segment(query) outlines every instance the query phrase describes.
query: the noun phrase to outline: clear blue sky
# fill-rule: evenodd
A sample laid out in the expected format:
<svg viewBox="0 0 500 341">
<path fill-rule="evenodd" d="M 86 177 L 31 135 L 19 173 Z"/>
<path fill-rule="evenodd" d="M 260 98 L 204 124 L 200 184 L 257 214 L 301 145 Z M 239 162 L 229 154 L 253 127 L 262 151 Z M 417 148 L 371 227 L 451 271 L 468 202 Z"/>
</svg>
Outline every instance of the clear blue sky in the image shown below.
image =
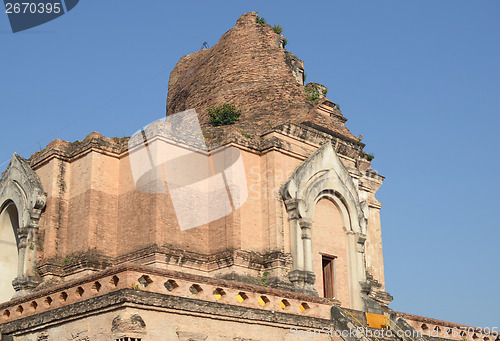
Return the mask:
<svg viewBox="0 0 500 341">
<path fill-rule="evenodd" d="M 360 1 L 195 1 L 83 0 L 69 13 L 51 22 L 28 31 L 12 34 L 5 14 L 0 13 L 1 69 L 0 85 L 1 101 L 0 163 L 9 160 L 14 150 L 26 158 L 55 138 L 75 141 L 96 130 L 106 136 L 128 136 L 147 123 L 164 116 L 169 73 L 181 56 L 199 50 L 205 40 L 212 47 L 222 34 L 232 27 L 242 13 L 256 10 L 272 24 L 281 24 L 288 41 L 287 49 L 305 61 L 307 80 L 321 83 L 329 88 L 329 98 L 341 106 L 351 132 L 357 136 L 363 134 L 367 152 L 375 153 L 373 167 L 387 178 L 377 196 L 383 204 L 382 221 L 387 290 L 395 297 L 392 309 L 482 327 L 500 327 L 498 309 L 500 305 L 498 245 L 500 234 L 498 193 L 500 189 L 498 140 L 500 85 L 500 1 L 424 0 Z"/>
</svg>

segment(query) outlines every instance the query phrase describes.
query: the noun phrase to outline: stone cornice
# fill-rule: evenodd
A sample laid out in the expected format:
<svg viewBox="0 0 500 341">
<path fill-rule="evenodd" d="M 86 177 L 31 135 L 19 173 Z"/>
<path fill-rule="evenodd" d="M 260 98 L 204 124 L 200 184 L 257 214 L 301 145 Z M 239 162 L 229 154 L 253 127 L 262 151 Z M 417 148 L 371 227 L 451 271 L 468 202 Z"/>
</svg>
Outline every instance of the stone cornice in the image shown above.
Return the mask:
<svg viewBox="0 0 500 341">
<path fill-rule="evenodd" d="M 362 150 L 364 146 L 361 142 L 346 138 L 333 132 L 327 132 L 319 130 L 318 126 L 312 127 L 306 124 L 287 123 L 270 129 L 260 136 L 247 137 L 241 134 L 232 133 L 228 135 L 224 135 L 222 128 L 218 137 L 209 136 L 207 140 L 208 148 L 216 148 L 225 145 L 233 145 L 253 152 L 260 153 L 273 149 L 294 153 L 289 143 L 279 138 L 279 134 L 306 144 L 317 147 L 329 141 L 333 143 L 338 154 L 349 159 L 356 160 L 362 158 Z M 70 142 L 59 140 L 54 140 L 43 150 L 32 155 L 29 160 L 31 168 L 36 169 L 53 158 L 58 158 L 67 161 L 71 161 L 87 154 L 92 151 L 120 158 L 128 153 L 128 137 L 121 138 L 107 138 L 95 132 L 90 134 L 82 141 Z M 372 177 L 375 172 L 370 169 Z M 276 136 L 269 136 L 274 132 Z M 306 158 L 309 155 L 301 155 Z"/>
</svg>

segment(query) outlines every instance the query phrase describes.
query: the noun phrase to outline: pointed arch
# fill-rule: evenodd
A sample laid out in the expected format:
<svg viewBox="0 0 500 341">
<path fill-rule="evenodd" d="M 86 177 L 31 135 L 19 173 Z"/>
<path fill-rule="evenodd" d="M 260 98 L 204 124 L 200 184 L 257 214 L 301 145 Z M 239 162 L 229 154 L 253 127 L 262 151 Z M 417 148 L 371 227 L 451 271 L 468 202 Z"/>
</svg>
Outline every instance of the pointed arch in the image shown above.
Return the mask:
<svg viewBox="0 0 500 341">
<path fill-rule="evenodd" d="M 19 220 L 17 208 L 11 200 L 3 206 L 0 211 L 0 273 L 2 274 L 0 277 L 0 303 L 9 300 L 15 293 L 12 283 L 13 279 L 17 277 L 19 261 L 18 260 L 18 241 L 17 230 L 19 226 Z"/>
<path fill-rule="evenodd" d="M 356 188 L 349 173 L 336 153 L 331 142 L 327 142 L 310 156 L 300 165 L 295 169 L 292 175 L 283 185 L 280 190 L 281 195 L 284 200 L 299 199 L 298 208 L 300 216 L 304 218 L 311 219 L 313 206 L 309 204 L 318 199 L 318 196 L 324 193 L 333 193 L 341 200 L 348 210 L 352 223 L 351 228 L 354 233 L 366 234 L 366 221 L 368 209 L 364 204 L 360 202 Z"/>
<path fill-rule="evenodd" d="M 303 291 L 317 294 L 314 288 L 315 276 L 313 271 L 312 238 L 311 227 L 316 203 L 323 198 L 331 199 L 339 207 L 345 226 L 349 284 L 349 306 L 354 309 L 364 309 L 361 283 L 366 281 L 364 250 L 364 243 L 366 239 L 366 230 L 368 214 L 368 205 L 364 202 L 360 202 L 357 191 L 351 176 L 336 153 L 331 142 L 327 142 L 295 169 L 292 175 L 279 190 L 289 215 L 293 269 L 290 274 L 290 280 Z"/>
<path fill-rule="evenodd" d="M 15 292 L 15 297 L 27 294 L 38 285 L 39 279 L 36 275 L 36 261 L 38 224 L 41 212 L 45 205 L 46 199 L 41 182 L 37 175 L 29 166 L 29 162 L 18 155 L 14 154 L 7 169 L 0 180 L 0 206 L 1 228 L 6 235 L 5 239 L 10 245 L 2 255 L 5 259 L 11 257 L 17 260 L 17 272 L 15 278 L 5 278 L 4 281 L 11 281 Z M 16 242 L 17 258 L 12 254 L 16 249 L 11 246 L 12 242 Z M 12 272 L 11 264 L 5 266 Z"/>
</svg>

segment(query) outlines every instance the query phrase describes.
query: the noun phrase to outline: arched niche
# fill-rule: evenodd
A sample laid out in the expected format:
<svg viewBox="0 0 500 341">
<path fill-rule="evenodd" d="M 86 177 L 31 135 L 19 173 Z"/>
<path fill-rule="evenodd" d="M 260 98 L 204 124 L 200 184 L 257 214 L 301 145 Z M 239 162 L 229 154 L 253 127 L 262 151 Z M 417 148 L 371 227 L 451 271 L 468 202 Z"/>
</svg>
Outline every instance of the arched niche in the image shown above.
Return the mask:
<svg viewBox="0 0 500 341">
<path fill-rule="evenodd" d="M 346 244 L 346 260 L 348 271 L 347 279 L 349 295 L 349 301 L 341 303 L 353 309 L 364 310 L 365 306 L 362 287 L 362 283 L 366 283 L 366 277 L 364 247 L 368 214 L 368 204 L 359 200 L 356 188 L 349 173 L 337 155 L 331 143 L 327 142 L 295 169 L 292 175 L 279 190 L 286 207 L 290 226 L 291 250 L 293 261 L 293 268 L 288 277 L 298 290 L 313 294 L 318 294 L 315 288 L 317 277 L 314 271 L 314 258 L 312 246 L 312 238 L 323 238 L 312 232 L 315 206 L 320 200 L 327 199 L 336 205 L 343 222 L 344 237 Z"/>
<path fill-rule="evenodd" d="M 19 218 L 17 208 L 13 202 L 8 202 L 0 211 L 0 273 L 2 274 L 0 277 L 0 302 L 8 301 L 14 296 L 15 292 L 12 282 L 17 276 L 19 264 L 18 247 L 19 240 L 18 239 L 17 233 L 19 226 Z"/>
<path fill-rule="evenodd" d="M 0 182 L 0 225 L 2 237 L 6 244 L 6 252 L 0 254 L 5 256 L 5 268 L 11 276 L 14 271 L 13 261 L 17 261 L 17 272 L 13 280 L 9 277 L 1 280 L 4 286 L 9 280 L 14 291 L 13 298 L 28 294 L 39 284 L 40 280 L 36 273 L 36 259 L 38 244 L 38 237 L 39 219 L 46 202 L 46 196 L 39 178 L 35 172 L 29 167 L 29 162 L 18 155 L 14 154 L 7 169 L 2 175 Z M 8 294 L 0 295 L 0 302 L 9 299 Z M 15 253 L 13 243 L 15 242 L 17 249 L 17 260 Z"/>
<path fill-rule="evenodd" d="M 315 282 L 315 288 L 320 297 L 333 298 L 340 300 L 340 302 L 349 302 L 349 287 L 346 281 L 348 277 L 347 250 L 346 231 L 345 226 L 349 225 L 343 207 L 333 198 L 327 195 L 319 197 L 315 204 L 311 229 L 312 237 L 312 253 L 313 271 L 317 279 Z"/>
</svg>

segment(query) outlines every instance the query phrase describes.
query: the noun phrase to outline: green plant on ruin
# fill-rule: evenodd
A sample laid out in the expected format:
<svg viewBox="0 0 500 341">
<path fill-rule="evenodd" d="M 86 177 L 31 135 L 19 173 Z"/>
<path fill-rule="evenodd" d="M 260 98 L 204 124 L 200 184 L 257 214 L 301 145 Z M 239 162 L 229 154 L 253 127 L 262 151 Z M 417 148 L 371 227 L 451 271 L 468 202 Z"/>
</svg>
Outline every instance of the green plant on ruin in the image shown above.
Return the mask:
<svg viewBox="0 0 500 341">
<path fill-rule="evenodd" d="M 268 271 L 264 271 L 262 275 L 263 276 L 253 276 L 247 273 L 236 275 L 235 273 L 235 277 L 229 274 L 224 275 L 219 278 L 230 280 L 234 280 L 245 283 L 267 287 L 268 285 L 267 281 L 268 281 L 269 272 Z"/>
<path fill-rule="evenodd" d="M 368 161 L 372 161 L 374 158 L 374 154 L 370 153 L 368 154 L 363 152 L 362 157 L 366 159 Z"/>
<path fill-rule="evenodd" d="M 267 23 L 266 19 L 257 15 L 256 20 L 257 23 L 261 25 L 263 25 L 267 24 Z"/>
<path fill-rule="evenodd" d="M 136 290 L 140 290 L 139 284 L 133 283 L 132 282 L 131 287 L 132 289 Z"/>
<path fill-rule="evenodd" d="M 285 46 L 286 46 L 288 42 L 287 38 L 284 38 L 283 41 L 283 48 L 285 48 Z"/>
<path fill-rule="evenodd" d="M 242 111 L 236 109 L 234 105 L 226 103 L 220 106 L 206 109 L 210 117 L 209 122 L 212 126 L 220 126 L 233 124 L 238 121 Z"/>
<path fill-rule="evenodd" d="M 260 278 L 261 285 L 265 287 L 267 287 L 268 286 L 267 281 L 269 273 L 268 271 L 264 271 L 263 274 L 262 278 Z"/>
<path fill-rule="evenodd" d="M 71 257 L 67 256 L 68 257 L 63 258 L 62 263 L 63 265 L 71 261 Z"/>
<path fill-rule="evenodd" d="M 307 94 L 306 95 L 306 99 L 315 103 L 316 104 L 318 103 L 320 96 L 319 90 L 315 90 L 314 88 L 310 87 L 306 87 L 305 90 Z"/>
<path fill-rule="evenodd" d="M 252 136 L 251 134 L 244 131 L 240 131 L 241 135 L 247 137 L 247 138 L 251 138 Z"/>
<path fill-rule="evenodd" d="M 273 27 L 273 28 L 275 32 L 275 33 L 280 34 L 284 31 L 284 29 L 281 25 L 277 24 L 276 23 Z"/>
<path fill-rule="evenodd" d="M 323 95 L 326 95 L 328 91 L 329 90 L 325 88 L 325 89 L 322 90 Z"/>
</svg>

